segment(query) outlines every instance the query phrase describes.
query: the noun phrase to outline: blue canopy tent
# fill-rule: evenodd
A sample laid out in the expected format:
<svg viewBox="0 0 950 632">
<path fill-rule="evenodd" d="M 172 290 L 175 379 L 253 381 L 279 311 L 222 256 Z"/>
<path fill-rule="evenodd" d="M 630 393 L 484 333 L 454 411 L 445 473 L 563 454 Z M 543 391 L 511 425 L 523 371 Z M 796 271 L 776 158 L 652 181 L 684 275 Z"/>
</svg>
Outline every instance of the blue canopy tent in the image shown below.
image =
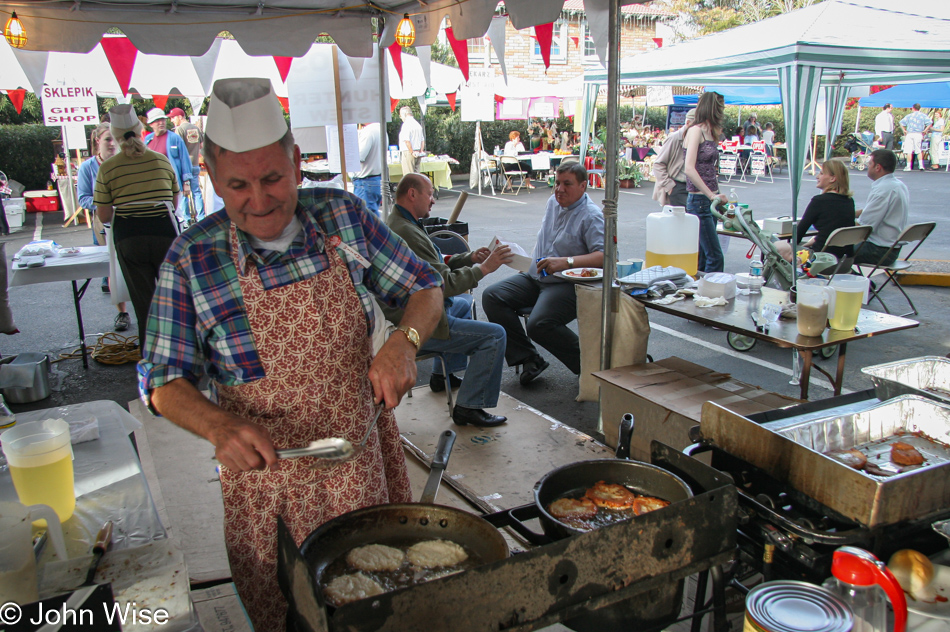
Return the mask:
<svg viewBox="0 0 950 632">
<path fill-rule="evenodd" d="M 710 86 L 705 87 L 706 92 L 716 92 L 723 95 L 726 105 L 770 105 L 781 104 L 782 100 L 778 86 Z M 698 103 L 699 95 L 676 95 L 673 97 L 675 105 L 694 105 Z"/>
<path fill-rule="evenodd" d="M 888 103 L 899 108 L 909 108 L 918 102 L 922 107 L 933 108 L 950 108 L 950 82 L 937 82 L 935 83 L 918 83 L 898 85 L 866 97 L 861 98 L 859 102 L 862 107 L 881 107 Z"/>
</svg>

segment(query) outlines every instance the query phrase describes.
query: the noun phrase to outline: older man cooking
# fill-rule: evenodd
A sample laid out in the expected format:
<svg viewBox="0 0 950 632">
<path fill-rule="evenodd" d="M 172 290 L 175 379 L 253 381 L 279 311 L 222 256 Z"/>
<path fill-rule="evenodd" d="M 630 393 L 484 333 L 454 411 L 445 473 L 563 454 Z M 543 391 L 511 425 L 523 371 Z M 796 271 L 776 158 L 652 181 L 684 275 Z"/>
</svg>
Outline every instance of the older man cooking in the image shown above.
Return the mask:
<svg viewBox="0 0 950 632">
<path fill-rule="evenodd" d="M 221 466 L 226 539 L 231 569 L 238 591 L 257 630 L 282 630 L 286 609 L 276 579 L 276 516 L 284 518 L 298 543 L 318 525 L 338 515 L 372 504 L 411 501 L 409 481 L 394 415 L 384 412 L 362 455 L 329 469 L 312 469 L 313 457 L 278 460 L 274 449 L 301 447 L 320 438 L 343 437 L 357 444 L 374 415 L 374 401 L 391 410 L 416 380 L 415 354 L 437 324 L 442 304 L 441 280 L 351 194 L 332 189 L 298 190 L 300 154 L 269 81 L 256 79 L 226 79 L 214 83 L 203 154 L 215 190 L 224 201 L 226 211 L 204 219 L 175 241 L 162 268 L 152 305 L 139 373 L 143 396 L 153 410 L 212 443 Z M 372 296 L 406 311 L 399 328 L 373 358 L 371 352 L 374 307 Z M 208 374 L 213 398 L 207 400 L 196 387 L 201 374 Z"/>
</svg>

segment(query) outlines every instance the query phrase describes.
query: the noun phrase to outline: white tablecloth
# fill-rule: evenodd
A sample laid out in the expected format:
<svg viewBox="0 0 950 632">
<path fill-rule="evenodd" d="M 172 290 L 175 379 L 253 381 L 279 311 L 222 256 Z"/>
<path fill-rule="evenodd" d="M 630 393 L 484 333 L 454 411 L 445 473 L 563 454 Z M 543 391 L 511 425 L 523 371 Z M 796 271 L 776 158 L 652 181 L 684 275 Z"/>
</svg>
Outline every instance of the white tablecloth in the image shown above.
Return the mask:
<svg viewBox="0 0 950 632">
<path fill-rule="evenodd" d="M 17 260 L 13 262 L 9 286 L 22 286 L 40 283 L 97 278 L 109 276 L 109 255 L 107 246 L 89 246 L 81 248 L 80 254 L 74 256 L 46 258 L 44 266 L 33 268 L 19 268 Z"/>
</svg>

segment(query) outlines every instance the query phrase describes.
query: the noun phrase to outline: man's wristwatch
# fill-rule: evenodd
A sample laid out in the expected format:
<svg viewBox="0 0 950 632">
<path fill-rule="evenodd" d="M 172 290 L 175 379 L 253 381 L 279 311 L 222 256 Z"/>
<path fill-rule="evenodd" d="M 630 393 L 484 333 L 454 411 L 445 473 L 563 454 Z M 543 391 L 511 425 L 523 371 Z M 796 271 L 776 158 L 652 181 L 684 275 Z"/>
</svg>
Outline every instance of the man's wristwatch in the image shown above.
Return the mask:
<svg viewBox="0 0 950 632">
<path fill-rule="evenodd" d="M 574 258 L 575 257 L 571 256 L 567 258 L 567 264 L 569 269 L 575 268 L 574 267 Z"/>
<path fill-rule="evenodd" d="M 395 328 L 399 331 L 403 332 L 406 336 L 409 341 L 413 344 L 418 352 L 421 346 L 421 342 L 420 337 L 416 329 L 412 327 L 404 325 L 402 325 Z"/>
</svg>

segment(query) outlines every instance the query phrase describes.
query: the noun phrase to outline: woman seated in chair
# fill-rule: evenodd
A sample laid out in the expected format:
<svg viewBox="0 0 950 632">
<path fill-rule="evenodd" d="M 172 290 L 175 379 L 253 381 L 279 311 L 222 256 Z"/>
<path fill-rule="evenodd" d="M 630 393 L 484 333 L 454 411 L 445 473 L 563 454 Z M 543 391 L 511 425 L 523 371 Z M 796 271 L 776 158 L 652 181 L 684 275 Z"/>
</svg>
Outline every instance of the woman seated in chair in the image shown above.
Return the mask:
<svg viewBox="0 0 950 632">
<path fill-rule="evenodd" d="M 834 230 L 855 225 L 855 208 L 853 193 L 850 189 L 848 169 L 843 161 L 829 160 L 822 165 L 822 169 L 817 178 L 817 187 L 823 192 L 813 197 L 799 223 L 795 242 L 802 247 L 831 253 L 839 259 L 852 256 L 852 246 L 825 248 L 825 242 Z M 791 247 L 782 248 L 782 255 L 789 261 L 793 260 Z M 807 232 L 813 225 L 818 233 L 805 242 Z"/>
<path fill-rule="evenodd" d="M 525 153 L 525 148 L 523 144 L 520 140 L 520 132 L 514 130 L 509 133 L 509 141 L 505 144 L 503 155 L 508 156 L 517 157 L 521 153 Z"/>
</svg>

